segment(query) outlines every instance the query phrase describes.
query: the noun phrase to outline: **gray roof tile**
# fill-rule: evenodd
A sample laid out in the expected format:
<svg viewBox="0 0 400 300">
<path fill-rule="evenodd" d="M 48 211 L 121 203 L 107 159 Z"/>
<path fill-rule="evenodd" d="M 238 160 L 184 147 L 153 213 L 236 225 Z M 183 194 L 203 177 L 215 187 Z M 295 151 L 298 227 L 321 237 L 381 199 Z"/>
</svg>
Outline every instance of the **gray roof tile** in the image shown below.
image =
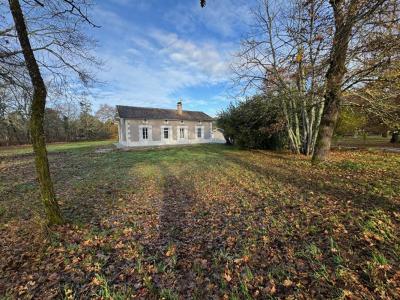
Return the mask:
<svg viewBox="0 0 400 300">
<path fill-rule="evenodd" d="M 211 121 L 214 119 L 206 114 L 202 112 L 198 111 L 189 111 L 183 110 L 181 115 L 177 114 L 177 110 L 171 109 L 149 108 L 141 107 L 123 106 L 117 105 L 117 113 L 120 118 L 135 119 L 155 119 L 178 120 L 182 120 L 207 121 Z"/>
</svg>

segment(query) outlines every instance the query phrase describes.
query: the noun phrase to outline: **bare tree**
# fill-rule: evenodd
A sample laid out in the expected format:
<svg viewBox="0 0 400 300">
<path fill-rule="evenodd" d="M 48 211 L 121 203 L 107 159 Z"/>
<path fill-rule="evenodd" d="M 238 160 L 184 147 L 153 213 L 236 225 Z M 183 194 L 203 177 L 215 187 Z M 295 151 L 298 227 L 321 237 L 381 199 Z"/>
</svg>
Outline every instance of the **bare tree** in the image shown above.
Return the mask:
<svg viewBox="0 0 400 300">
<path fill-rule="evenodd" d="M 354 109 L 362 112 L 386 128 L 391 129 L 393 135 L 400 127 L 400 25 L 400 1 L 396 0 L 391 0 L 385 2 L 376 13 L 372 15 L 366 20 L 356 25 L 349 46 L 347 65 L 349 66 L 342 85 L 343 93 L 343 105 L 350 106 Z"/>
<path fill-rule="evenodd" d="M 389 67 L 374 80 L 358 88 L 353 89 L 343 95 L 343 104 L 363 113 L 376 121 L 375 122 L 383 125 L 385 129 L 390 129 L 392 133 L 392 140 L 394 141 L 396 135 L 400 129 L 400 59 L 398 58 L 393 60 Z"/>
<path fill-rule="evenodd" d="M 112 121 L 115 119 L 116 111 L 115 107 L 113 107 L 107 104 L 101 104 L 99 108 L 96 112 L 95 115 L 100 121 L 104 123 L 108 121 Z"/>
<path fill-rule="evenodd" d="M 323 75 L 327 67 L 327 50 L 330 46 L 328 29 L 331 21 L 326 15 L 326 6 L 323 0 L 304 1 L 300 0 L 294 0 L 290 2 L 290 9 L 285 11 L 268 0 L 260 0 L 258 6 L 253 12 L 255 22 L 249 35 L 242 43 L 242 49 L 238 54 L 238 62 L 234 65 L 235 79 L 235 84 L 241 87 L 243 95 L 254 90 L 274 95 L 273 99 L 279 99 L 286 121 L 286 125 L 290 148 L 296 153 L 312 154 L 315 143 L 320 119 L 323 107 L 322 95 L 324 86 Z"/>
<path fill-rule="evenodd" d="M 330 4 L 332 9 L 334 19 L 335 29 L 329 61 L 329 68 L 326 74 L 326 80 L 325 105 L 319 130 L 316 146 L 313 157 L 313 163 L 326 160 L 329 153 L 334 129 L 336 124 L 342 99 L 342 90 L 343 81 L 347 72 L 347 61 L 350 42 L 354 36 L 353 34 L 358 25 L 364 24 L 389 0 L 330 0 Z"/>
<path fill-rule="evenodd" d="M 46 88 L 37 63 L 30 43 L 22 10 L 18 0 L 9 0 L 10 10 L 14 20 L 16 29 L 23 53 L 28 71 L 32 81 L 33 89 L 31 120 L 30 126 L 32 139 L 33 148 L 35 153 L 35 157 L 36 169 L 38 176 L 42 198 L 48 220 L 50 224 L 59 224 L 63 222 L 60 210 L 56 200 L 52 182 L 51 180 L 44 136 L 43 122 L 44 118 L 44 112 L 46 100 Z"/>
<path fill-rule="evenodd" d="M 79 32 L 79 24 L 86 23 L 93 25 L 83 9 L 87 4 L 86 0 L 76 1 L 67 0 L 61 1 L 46 0 L 40 1 L 24 1 L 25 5 L 30 8 L 28 19 L 24 15 L 23 8 L 18 0 L 9 0 L 9 6 L 14 22 L 0 32 L 0 37 L 7 42 L 0 48 L 1 81 L 3 86 L 15 90 L 33 91 L 30 95 L 31 102 L 30 111 L 30 130 L 35 157 L 35 161 L 43 204 L 45 208 L 47 219 L 50 224 L 61 224 L 63 220 L 56 199 L 50 174 L 45 143 L 43 124 L 47 92 L 46 86 L 40 69 L 45 70 L 45 75 L 50 77 L 49 84 L 57 83 L 60 88 L 67 86 L 68 73 L 72 71 L 84 85 L 89 83 L 91 78 L 90 73 L 80 67 L 79 62 L 83 60 L 96 64 L 95 58 L 91 56 L 86 46 L 87 39 Z M 31 79 L 29 84 L 26 79 L 27 75 Z M 18 44 L 13 41 L 17 40 Z"/>
<path fill-rule="evenodd" d="M 377 0 L 373 1 L 357 0 L 332 0 L 328 2 L 323 0 L 293 0 L 283 6 L 267 0 L 260 0 L 258 7 L 254 12 L 254 23 L 250 35 L 242 43 L 242 49 L 238 55 L 238 62 L 234 66 L 236 84 L 240 86 L 244 94 L 259 91 L 272 94 L 271 99 L 279 99 L 285 116 L 290 148 L 296 153 L 313 154 L 313 162 L 324 160 L 329 152 L 331 140 L 342 101 L 342 94 L 348 95 L 358 92 L 375 81 L 382 81 L 384 72 L 389 69 L 400 53 L 399 25 L 399 0 Z"/>
</svg>

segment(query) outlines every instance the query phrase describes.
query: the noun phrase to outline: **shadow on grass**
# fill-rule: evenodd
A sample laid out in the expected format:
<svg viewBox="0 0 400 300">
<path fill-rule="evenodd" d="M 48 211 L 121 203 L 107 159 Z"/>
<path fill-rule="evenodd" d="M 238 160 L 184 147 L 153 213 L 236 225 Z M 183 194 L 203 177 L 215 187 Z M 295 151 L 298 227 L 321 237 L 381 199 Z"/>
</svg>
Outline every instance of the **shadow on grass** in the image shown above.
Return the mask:
<svg viewBox="0 0 400 300">
<path fill-rule="evenodd" d="M 381 196 L 369 191 L 362 193 L 347 188 L 343 181 L 338 184 L 333 183 L 332 180 L 339 180 L 335 175 L 329 175 L 325 178 L 319 178 L 312 174 L 299 172 L 296 168 L 292 167 L 285 169 L 281 169 L 275 166 L 261 166 L 255 163 L 250 162 L 234 156 L 227 156 L 226 159 L 244 168 L 261 176 L 266 176 L 282 183 L 285 185 L 296 187 L 298 190 L 306 192 L 310 191 L 317 194 L 322 194 L 326 196 L 332 196 L 345 203 L 349 200 L 354 205 L 360 208 L 368 210 L 381 209 L 388 211 L 395 209 L 399 205 L 386 197 Z M 278 154 L 271 154 L 272 157 L 285 158 Z M 308 180 L 310 175 L 313 177 L 313 181 Z M 263 153 L 263 155 L 269 156 L 270 154 Z"/>
<path fill-rule="evenodd" d="M 184 246 L 188 239 L 185 235 L 185 228 L 189 227 L 188 221 L 191 217 L 186 215 L 195 200 L 192 195 L 187 192 L 191 187 L 182 183 L 175 175 L 167 175 L 164 182 L 162 205 L 160 213 L 160 241 L 162 245 L 166 246 L 170 243 L 176 244 L 180 249 L 180 246 Z"/>
<path fill-rule="evenodd" d="M 251 152 L 235 152 L 234 148 L 208 145 L 199 147 L 156 150 L 137 152 L 88 153 L 57 155 L 52 159 L 56 189 L 64 213 L 75 223 L 82 223 L 82 227 L 76 226 L 60 233 L 64 248 L 60 255 L 49 249 L 50 258 L 40 257 L 40 266 L 49 265 L 61 275 L 60 286 L 74 287 L 76 298 L 101 298 L 100 291 L 121 291 L 128 295 L 143 299 L 199 299 L 222 298 L 225 294 L 234 299 L 250 299 L 247 285 L 252 292 L 273 279 L 276 283 L 276 296 L 283 298 L 291 293 L 295 298 L 299 286 L 286 287 L 284 283 L 287 277 L 296 282 L 312 275 L 315 270 L 303 258 L 299 259 L 295 254 L 314 246 L 325 252 L 324 261 L 333 272 L 328 237 L 323 232 L 324 213 L 317 215 L 302 209 L 306 200 L 298 201 L 299 205 L 291 207 L 284 201 L 295 199 L 301 191 L 332 196 L 345 203 L 349 200 L 365 209 L 390 206 L 390 200 L 375 194 L 359 195 L 342 181 L 326 182 L 310 169 L 302 170 L 298 163 L 290 164 L 291 157 L 280 154 L 266 154 L 266 159 Z M 327 298 L 333 298 L 334 290 L 323 281 L 308 278 L 300 289 L 310 298 L 317 297 L 309 292 L 317 291 Z M 71 259 L 75 250 L 78 259 L 68 261 L 75 269 L 66 273 L 63 264 L 54 264 L 65 259 Z M 21 267 L 16 274 L 36 274 L 36 270 L 27 269 L 26 257 L 20 257 L 26 267 Z M 97 286 L 92 280 L 99 274 L 108 281 L 106 286 Z M 38 298 L 49 286 L 45 282 L 32 291 Z M 312 206 L 322 207 L 326 203 L 313 196 Z M 259 298 L 267 299 L 268 291 L 261 291 Z M 264 182 L 273 186 L 262 191 Z M 247 282 L 242 291 L 236 287 Z M 317 225 L 305 228 L 302 223 Z M 259 277 L 269 281 L 258 282 Z M 115 299 L 128 297 L 111 296 Z"/>
<path fill-rule="evenodd" d="M 174 275 L 176 282 L 175 286 L 178 293 L 181 295 L 191 296 L 187 292 L 188 282 L 196 280 L 191 274 L 186 271 L 190 267 L 187 260 L 194 260 L 195 254 L 192 250 L 196 248 L 194 240 L 199 237 L 193 230 L 192 217 L 190 214 L 192 208 L 196 200 L 196 196 L 193 193 L 194 188 L 192 183 L 188 182 L 184 182 L 176 175 L 164 164 L 160 164 L 161 171 L 164 175 L 163 196 L 159 216 L 160 223 L 159 226 L 159 239 L 155 244 L 159 246 L 163 251 L 162 255 L 174 269 Z"/>
</svg>

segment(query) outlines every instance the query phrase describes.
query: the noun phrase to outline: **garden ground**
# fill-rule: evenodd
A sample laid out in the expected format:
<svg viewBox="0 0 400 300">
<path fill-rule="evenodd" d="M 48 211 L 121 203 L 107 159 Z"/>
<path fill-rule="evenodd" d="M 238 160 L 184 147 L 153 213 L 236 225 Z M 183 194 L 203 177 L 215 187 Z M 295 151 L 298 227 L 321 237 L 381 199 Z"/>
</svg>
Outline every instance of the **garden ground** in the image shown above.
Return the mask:
<svg viewBox="0 0 400 300">
<path fill-rule="evenodd" d="M 342 147 L 346 148 L 346 147 L 362 149 L 377 149 L 394 150 L 392 151 L 400 150 L 400 143 L 390 143 L 391 136 L 385 137 L 380 136 L 376 135 L 364 136 L 360 135 L 358 136 L 336 137 L 333 142 L 334 146 L 338 147 Z"/>
<path fill-rule="evenodd" d="M 95 152 L 96 147 L 111 147 L 111 141 L 52 145 L 48 149 L 55 187 L 62 211 L 68 221 L 66 225 L 48 228 L 44 225 L 35 176 L 32 153 L 25 147 L 9 148 L 0 152 L 0 298 L 62 298 L 66 299 L 87 298 L 120 299 L 130 298 L 171 299 L 205 299 L 209 298 L 236 299 L 294 298 L 298 299 L 321 298 L 387 298 L 398 299 L 400 295 L 400 171 L 400 154 L 360 151 L 334 151 L 329 162 L 314 168 L 307 157 L 264 151 L 245 151 L 223 145 L 208 145 L 139 151 L 113 151 L 105 153 Z"/>
</svg>

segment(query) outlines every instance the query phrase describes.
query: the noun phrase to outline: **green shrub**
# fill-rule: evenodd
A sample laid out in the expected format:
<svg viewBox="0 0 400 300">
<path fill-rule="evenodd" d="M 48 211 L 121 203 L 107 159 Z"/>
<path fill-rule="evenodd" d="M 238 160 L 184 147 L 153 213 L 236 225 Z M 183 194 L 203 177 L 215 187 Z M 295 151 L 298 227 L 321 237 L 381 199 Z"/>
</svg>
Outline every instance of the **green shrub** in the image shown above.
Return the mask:
<svg viewBox="0 0 400 300">
<path fill-rule="evenodd" d="M 285 130 L 285 123 L 278 105 L 274 100 L 264 96 L 253 96 L 253 97 L 229 106 L 226 110 L 220 113 L 217 122 L 217 126 L 223 129 L 224 135 L 228 143 L 235 144 L 244 148 L 269 149 L 276 150 L 284 148 L 287 144 L 287 140 Z"/>
</svg>

